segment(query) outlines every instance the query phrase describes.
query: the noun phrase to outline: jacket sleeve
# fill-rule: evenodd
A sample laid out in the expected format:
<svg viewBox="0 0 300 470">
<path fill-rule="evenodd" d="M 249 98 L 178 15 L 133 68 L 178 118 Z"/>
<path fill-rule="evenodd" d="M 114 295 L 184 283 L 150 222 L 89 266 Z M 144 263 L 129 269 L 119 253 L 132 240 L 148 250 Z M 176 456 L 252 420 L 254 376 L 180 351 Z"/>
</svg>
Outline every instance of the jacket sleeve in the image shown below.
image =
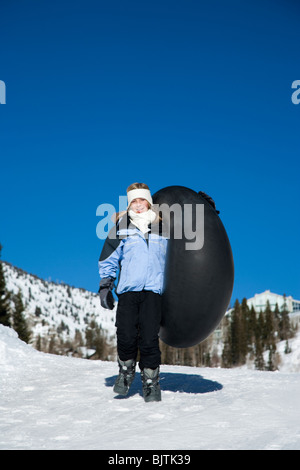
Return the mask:
<svg viewBox="0 0 300 470">
<path fill-rule="evenodd" d="M 110 278 L 115 279 L 119 268 L 119 262 L 122 252 L 122 243 L 119 238 L 111 239 L 108 236 L 105 242 L 100 256 L 98 265 L 99 269 L 100 279 L 106 278 Z"/>
</svg>

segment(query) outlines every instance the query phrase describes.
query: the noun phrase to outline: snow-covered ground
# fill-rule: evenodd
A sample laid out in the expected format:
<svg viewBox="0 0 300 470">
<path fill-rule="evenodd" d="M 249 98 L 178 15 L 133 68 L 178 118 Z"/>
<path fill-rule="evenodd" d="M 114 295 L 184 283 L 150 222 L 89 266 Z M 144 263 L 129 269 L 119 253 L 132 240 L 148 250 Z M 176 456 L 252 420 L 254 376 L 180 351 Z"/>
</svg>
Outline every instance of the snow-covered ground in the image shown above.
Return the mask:
<svg viewBox="0 0 300 470">
<path fill-rule="evenodd" d="M 262 372 L 244 369 L 226 369 L 194 368 L 178 366 L 161 366 L 162 402 L 145 404 L 142 397 L 140 376 L 138 372 L 128 397 L 122 398 L 114 396 L 112 388 L 117 372 L 117 365 L 111 362 L 91 361 L 41 353 L 19 340 L 13 330 L 0 325 L 0 449 L 81 449 L 132 450 L 255 449 L 277 450 L 282 449 L 300 449 L 300 373 Z"/>
</svg>

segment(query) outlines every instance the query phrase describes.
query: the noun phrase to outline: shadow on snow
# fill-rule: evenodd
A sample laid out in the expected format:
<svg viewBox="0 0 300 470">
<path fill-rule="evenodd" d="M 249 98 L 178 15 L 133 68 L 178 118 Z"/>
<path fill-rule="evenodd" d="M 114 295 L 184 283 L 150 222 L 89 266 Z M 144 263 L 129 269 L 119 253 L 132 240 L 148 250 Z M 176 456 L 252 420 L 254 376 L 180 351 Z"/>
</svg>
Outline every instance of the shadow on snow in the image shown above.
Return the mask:
<svg viewBox="0 0 300 470">
<path fill-rule="evenodd" d="M 166 373 L 160 372 L 160 380 L 161 390 L 164 391 L 178 392 L 194 394 L 203 394 L 220 390 L 224 387 L 218 382 L 205 379 L 200 375 L 193 374 L 171 373 Z M 128 394 L 126 398 L 138 394 L 142 395 L 142 386 L 140 374 L 137 372 Z M 107 388 L 108 387 L 113 387 L 116 379 L 117 375 L 105 378 Z M 116 398 L 125 398 L 120 396 L 116 396 Z"/>
</svg>

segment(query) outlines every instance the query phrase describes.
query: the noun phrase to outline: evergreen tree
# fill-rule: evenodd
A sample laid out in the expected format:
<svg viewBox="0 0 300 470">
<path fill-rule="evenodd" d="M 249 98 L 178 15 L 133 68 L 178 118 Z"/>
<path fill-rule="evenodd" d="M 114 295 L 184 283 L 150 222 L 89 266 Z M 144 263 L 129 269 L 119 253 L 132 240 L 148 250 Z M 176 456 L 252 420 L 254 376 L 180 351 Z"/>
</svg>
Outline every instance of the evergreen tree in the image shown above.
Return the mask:
<svg viewBox="0 0 300 470">
<path fill-rule="evenodd" d="M 15 308 L 13 314 L 13 326 L 14 330 L 18 333 L 19 338 L 23 341 L 27 343 L 29 343 L 30 339 L 30 334 L 28 329 L 26 320 L 24 316 L 24 309 L 25 311 L 24 305 L 22 299 L 21 291 L 19 290 L 18 294 L 14 296 L 13 300 L 15 305 Z"/>
<path fill-rule="evenodd" d="M 227 337 L 225 340 L 223 349 L 222 354 L 222 363 L 221 363 L 223 368 L 231 368 L 232 366 L 232 361 L 231 346 L 230 329 L 228 329 L 228 332 Z"/>
<path fill-rule="evenodd" d="M 254 364 L 255 362 L 255 368 L 259 370 L 265 370 L 265 365 L 263 355 L 263 350 L 261 338 L 259 335 L 257 335 L 255 343 L 255 359 Z"/>
<path fill-rule="evenodd" d="M 231 346 L 231 335 L 230 324 L 230 320 L 228 315 L 226 315 L 223 320 L 222 322 L 223 332 L 223 338 L 224 344 L 222 353 L 221 358 L 221 367 L 227 368 L 231 368 L 232 367 Z"/>
<path fill-rule="evenodd" d="M 231 340 L 231 361 L 233 366 L 241 364 L 240 363 L 240 346 L 239 348 L 240 340 L 239 336 L 240 334 L 240 304 L 238 300 L 236 300 L 233 310 L 231 314 L 230 328 Z"/>
<path fill-rule="evenodd" d="M 42 311 L 40 307 L 38 306 L 36 306 L 35 311 L 35 315 L 36 317 L 40 317 L 42 313 Z"/>
<path fill-rule="evenodd" d="M 243 315 L 246 311 L 244 302 L 243 306 L 236 300 L 233 310 L 231 314 L 230 323 L 230 339 L 228 344 L 231 346 L 231 358 L 232 366 L 238 366 L 244 364 L 246 360 L 247 349 L 246 332 L 246 316 Z"/>
<path fill-rule="evenodd" d="M 247 349 L 247 344 L 246 323 L 247 323 L 245 302 L 241 306 L 237 298 L 235 302 L 234 307 L 230 315 L 228 326 L 226 328 L 226 333 L 224 342 L 224 346 L 222 354 L 222 367 L 232 367 L 244 364 L 246 359 Z"/>
<path fill-rule="evenodd" d="M 280 340 L 286 340 L 292 337 L 292 331 L 290 323 L 289 314 L 287 307 L 286 299 L 286 295 L 284 293 L 284 303 L 282 308 L 279 314 L 279 334 Z"/>
<path fill-rule="evenodd" d="M 6 290 L 6 286 L 4 274 L 1 259 L 0 261 L 0 324 L 2 324 L 9 327 L 11 326 L 10 317 L 10 311 L 9 300 L 10 296 L 8 292 Z M 0 243 L 0 259 L 1 257 L 2 246 Z"/>
<path fill-rule="evenodd" d="M 280 313 L 278 303 L 276 303 L 275 308 L 273 314 L 274 327 L 277 335 L 278 333 L 279 335 L 279 329 L 280 317 Z"/>
<path fill-rule="evenodd" d="M 252 354 L 256 353 L 255 352 L 255 342 L 257 323 L 257 317 L 256 312 L 253 306 L 249 309 L 247 317 L 247 338 L 248 352 Z"/>
<path fill-rule="evenodd" d="M 95 349 L 95 355 L 92 357 L 96 359 L 106 360 L 108 356 L 109 348 L 104 334 L 102 330 L 93 318 L 88 325 L 85 332 L 86 338 L 86 347 L 90 349 Z"/>
<path fill-rule="evenodd" d="M 257 318 L 255 334 L 255 351 L 257 355 L 257 344 L 259 338 L 260 340 L 261 346 L 260 346 L 264 351 L 265 337 L 265 333 L 264 316 L 262 311 L 260 311 Z"/>
<path fill-rule="evenodd" d="M 240 308 L 240 313 L 239 324 L 240 322 L 239 333 L 240 337 L 239 338 L 240 360 L 241 363 L 245 363 L 246 357 L 248 352 L 249 344 L 249 313 L 250 311 L 247 303 L 247 299 L 243 298 Z"/>
<path fill-rule="evenodd" d="M 275 328 L 274 316 L 270 306 L 270 304 L 268 300 L 266 306 L 264 313 L 264 331 L 263 335 L 264 337 L 264 344 L 266 349 L 271 351 L 272 349 L 272 353 L 274 353 L 276 349 Z"/>
<path fill-rule="evenodd" d="M 274 371 L 277 370 L 276 359 L 275 353 L 276 351 L 276 345 L 275 347 L 271 346 L 269 349 L 268 363 L 266 369 L 266 370 L 270 371 Z"/>
<path fill-rule="evenodd" d="M 290 348 L 288 340 L 286 340 L 284 352 L 286 354 L 290 354 L 292 351 L 291 346 Z"/>
</svg>

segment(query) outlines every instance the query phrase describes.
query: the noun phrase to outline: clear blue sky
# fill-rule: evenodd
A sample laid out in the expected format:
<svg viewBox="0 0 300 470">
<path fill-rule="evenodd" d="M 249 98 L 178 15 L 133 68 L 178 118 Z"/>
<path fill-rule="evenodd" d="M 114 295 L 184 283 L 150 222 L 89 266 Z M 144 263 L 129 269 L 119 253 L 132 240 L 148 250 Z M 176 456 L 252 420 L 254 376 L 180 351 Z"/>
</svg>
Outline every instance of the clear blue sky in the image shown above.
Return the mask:
<svg viewBox="0 0 300 470">
<path fill-rule="evenodd" d="M 103 202 L 117 205 L 118 196 L 126 194 L 126 187 L 134 181 L 147 182 L 153 192 L 169 185 L 181 185 L 206 192 L 214 198 L 231 242 L 235 263 L 235 283 L 232 301 L 253 295 L 266 289 L 300 299 L 299 253 L 300 227 L 299 208 L 300 106 L 292 103 L 292 81 L 300 79 L 300 2 L 289 0 L 229 1 L 127 0 L 50 0 L 1 1 L 0 58 L 0 79 L 6 83 L 6 105 L 0 105 L 0 241 L 3 246 L 2 258 L 38 276 L 97 291 L 99 282 L 97 263 L 103 242 L 96 237 L 96 208 Z"/>
</svg>

